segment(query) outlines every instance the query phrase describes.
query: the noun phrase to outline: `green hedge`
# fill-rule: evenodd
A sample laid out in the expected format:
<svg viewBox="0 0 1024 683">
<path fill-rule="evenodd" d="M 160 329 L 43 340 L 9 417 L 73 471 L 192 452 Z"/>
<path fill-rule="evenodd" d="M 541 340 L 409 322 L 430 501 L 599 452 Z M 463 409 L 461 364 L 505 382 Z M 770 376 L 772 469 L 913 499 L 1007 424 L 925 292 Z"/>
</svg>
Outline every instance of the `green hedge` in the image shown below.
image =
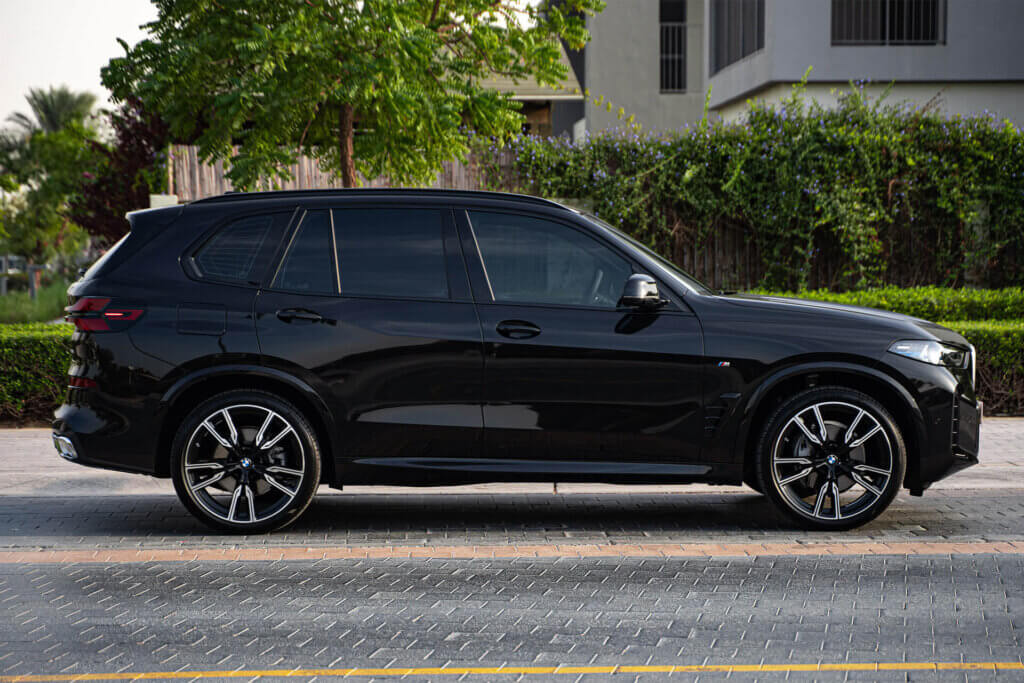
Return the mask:
<svg viewBox="0 0 1024 683">
<path fill-rule="evenodd" d="M 0 420 L 19 423 L 30 421 L 47 421 L 52 418 L 53 409 L 63 400 L 66 389 L 66 377 L 70 362 L 70 343 L 73 326 L 65 324 L 30 323 L 15 325 L 0 325 Z"/>
<path fill-rule="evenodd" d="M 683 266 L 686 251 L 696 249 L 694 262 L 714 261 L 723 268 L 694 272 L 716 286 L 734 288 L 736 283 L 751 282 L 770 289 L 861 289 L 880 285 L 1024 286 L 1024 129 L 988 116 L 948 118 L 934 109 L 869 98 L 859 85 L 852 86 L 835 107 L 825 107 L 805 97 L 799 83 L 791 97 L 776 105 L 754 102 L 740 121 L 707 123 L 653 135 L 632 130 L 606 131 L 579 141 L 522 136 L 506 143 L 479 138 L 475 155 L 487 186 L 549 197 L 571 198 L 592 208 L 593 212 Z M 715 254 L 715 235 L 734 235 L 750 249 L 723 263 Z"/>
<path fill-rule="evenodd" d="M 1024 320 L 1024 288 L 990 289 L 956 289 L 937 287 L 924 287 L 908 288 L 886 287 L 861 291 L 838 293 L 823 289 L 792 292 L 774 292 L 757 290 L 753 293 L 802 298 L 882 309 L 929 320 Z"/>
<path fill-rule="evenodd" d="M 986 414 L 1024 415 L 1024 321 L 979 320 L 975 321 L 945 321 L 941 324 L 961 334 L 976 347 L 978 358 L 977 392 L 985 404 Z"/>
</svg>

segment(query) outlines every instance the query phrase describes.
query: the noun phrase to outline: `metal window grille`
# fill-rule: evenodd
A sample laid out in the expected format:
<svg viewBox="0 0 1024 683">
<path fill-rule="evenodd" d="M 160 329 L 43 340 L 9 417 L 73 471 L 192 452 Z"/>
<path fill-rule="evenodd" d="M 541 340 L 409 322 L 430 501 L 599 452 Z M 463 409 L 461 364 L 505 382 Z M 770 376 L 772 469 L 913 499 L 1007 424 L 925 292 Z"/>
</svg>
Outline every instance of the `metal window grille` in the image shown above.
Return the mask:
<svg viewBox="0 0 1024 683">
<path fill-rule="evenodd" d="M 710 35 L 711 39 L 710 52 L 710 68 L 712 75 L 723 68 L 764 48 L 765 32 L 765 0 L 711 0 Z"/>
<path fill-rule="evenodd" d="M 664 93 L 685 92 L 687 83 L 686 75 L 687 67 L 686 57 L 687 45 L 686 0 L 659 0 L 660 44 L 660 91 Z"/>
<path fill-rule="evenodd" d="M 832 0 L 831 41 L 833 45 L 937 45 L 946 43 L 946 20 L 947 0 Z"/>
</svg>

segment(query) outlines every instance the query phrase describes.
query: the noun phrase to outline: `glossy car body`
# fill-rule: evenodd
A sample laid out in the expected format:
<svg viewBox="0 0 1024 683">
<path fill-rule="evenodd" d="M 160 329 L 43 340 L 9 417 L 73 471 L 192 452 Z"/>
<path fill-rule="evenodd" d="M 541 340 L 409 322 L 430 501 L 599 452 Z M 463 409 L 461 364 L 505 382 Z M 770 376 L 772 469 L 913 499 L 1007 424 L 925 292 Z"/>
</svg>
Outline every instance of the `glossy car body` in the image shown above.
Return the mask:
<svg viewBox="0 0 1024 683">
<path fill-rule="evenodd" d="M 960 369 L 927 364 L 888 351 L 900 339 L 937 340 L 968 351 L 970 345 L 957 333 L 927 322 L 876 310 L 758 296 L 723 295 L 701 287 L 616 231 L 567 207 L 534 198 L 493 193 L 367 190 L 230 195 L 130 215 L 132 234 L 68 291 L 71 307 L 84 298 L 107 299 L 138 318 L 108 320 L 104 331 L 77 330 L 66 402 L 55 412 L 54 435 L 71 442 L 78 463 L 167 477 L 172 437 L 188 411 L 217 391 L 254 387 L 284 397 L 303 412 L 315 428 L 323 455 L 322 480 L 334 487 L 367 483 L 423 485 L 504 481 L 588 481 L 621 483 L 750 482 L 755 439 L 767 416 L 784 398 L 805 387 L 833 385 L 857 389 L 877 399 L 895 417 L 908 447 L 904 486 L 914 494 L 977 459 L 980 407 L 974 392 L 973 357 Z M 339 212 L 405 209 L 429 210 L 439 216 L 448 296 L 406 296 L 296 293 L 274 286 L 282 256 L 304 216 L 330 215 L 337 224 Z M 524 216 L 583 235 L 655 280 L 665 304 L 657 309 L 496 301 L 470 216 L 475 212 Z M 255 257 L 250 281 L 228 282 L 200 273 L 194 257 L 224 226 L 248 216 L 269 216 L 268 238 Z"/>
</svg>

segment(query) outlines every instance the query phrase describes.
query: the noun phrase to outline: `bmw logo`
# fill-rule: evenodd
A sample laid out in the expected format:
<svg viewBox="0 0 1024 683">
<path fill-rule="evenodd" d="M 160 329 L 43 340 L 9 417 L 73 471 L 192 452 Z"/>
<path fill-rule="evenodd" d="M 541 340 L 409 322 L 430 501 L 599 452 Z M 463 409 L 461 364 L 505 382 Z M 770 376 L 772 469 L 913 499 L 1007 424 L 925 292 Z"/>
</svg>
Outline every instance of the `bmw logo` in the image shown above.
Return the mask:
<svg viewBox="0 0 1024 683">
<path fill-rule="evenodd" d="M 248 469 L 252 467 L 253 463 L 251 459 L 246 457 L 241 460 L 240 464 L 244 469 Z"/>
</svg>

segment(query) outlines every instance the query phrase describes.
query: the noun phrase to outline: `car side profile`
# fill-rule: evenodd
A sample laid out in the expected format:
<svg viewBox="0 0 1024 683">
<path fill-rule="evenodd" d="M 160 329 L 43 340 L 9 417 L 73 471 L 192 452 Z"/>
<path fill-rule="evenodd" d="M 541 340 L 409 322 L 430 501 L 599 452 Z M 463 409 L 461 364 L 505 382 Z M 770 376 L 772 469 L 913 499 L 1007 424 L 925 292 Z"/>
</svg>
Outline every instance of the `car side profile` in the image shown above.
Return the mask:
<svg viewBox="0 0 1024 683">
<path fill-rule="evenodd" d="M 171 478 L 182 502 L 194 515 L 216 529 L 250 533 L 280 528 L 300 517 L 320 485 L 380 484 L 429 486 L 486 482 L 747 483 L 808 529 L 848 529 L 874 519 L 903 487 L 918 496 L 932 483 L 977 461 L 981 406 L 975 395 L 975 351 L 962 336 L 933 323 L 877 310 L 790 299 L 715 292 L 602 220 L 547 200 L 499 193 L 426 190 L 339 190 L 225 194 L 180 206 L 129 213 L 130 232 L 69 288 L 68 319 L 76 325 L 66 401 L 54 414 L 54 443 L 61 456 L 82 464 Z"/>
</svg>

